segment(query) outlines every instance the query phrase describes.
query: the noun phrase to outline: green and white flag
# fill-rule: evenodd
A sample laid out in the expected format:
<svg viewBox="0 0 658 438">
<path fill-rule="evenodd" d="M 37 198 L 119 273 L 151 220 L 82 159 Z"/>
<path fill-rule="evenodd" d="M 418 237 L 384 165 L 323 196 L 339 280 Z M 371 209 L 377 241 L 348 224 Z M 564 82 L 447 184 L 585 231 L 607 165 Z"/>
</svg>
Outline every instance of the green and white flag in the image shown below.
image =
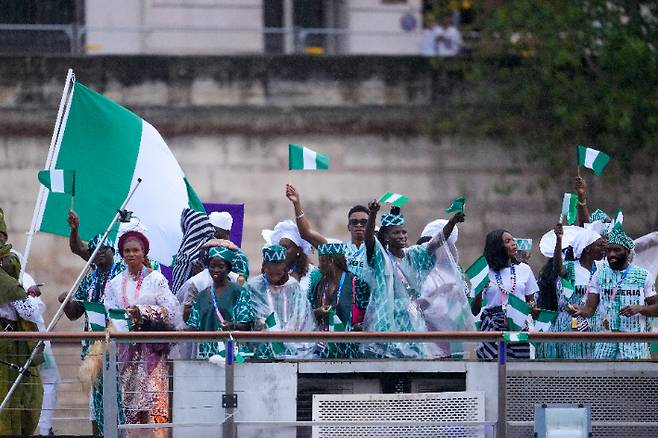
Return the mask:
<svg viewBox="0 0 658 438">
<path fill-rule="evenodd" d="M 47 170 L 67 169 L 75 171 L 75 207 L 81 222 L 79 232 L 83 240 L 88 240 L 97 234 L 104 232 L 140 177 L 142 182 L 127 206 L 146 228 L 150 244 L 150 257 L 165 265 L 170 266 L 182 240 L 180 220 L 182 210 L 187 207 L 204 212 L 201 202 L 188 182 L 183 171 L 162 137 L 154 127 L 134 113 L 78 82 L 74 82 L 61 123 L 55 130 L 59 133 L 46 166 Z M 45 192 L 37 213 L 37 230 L 68 237 L 70 230 L 67 220 L 71 199 L 67 196 L 51 191 Z"/>
<path fill-rule="evenodd" d="M 447 214 L 451 213 L 464 212 L 465 198 L 461 197 L 462 198 L 457 198 L 452 201 L 451 206 L 445 209 L 445 211 Z"/>
<path fill-rule="evenodd" d="M 576 222 L 577 216 L 577 207 L 578 199 L 577 195 L 569 193 L 564 193 L 562 205 L 561 215 L 565 218 L 567 224 L 570 225 Z"/>
<path fill-rule="evenodd" d="M 519 251 L 532 251 L 533 239 L 523 238 L 515 238 L 514 240 Z"/>
<path fill-rule="evenodd" d="M 471 282 L 471 295 L 476 296 L 482 292 L 489 283 L 489 268 L 486 260 L 484 256 L 480 256 L 466 271 L 466 274 Z"/>
<path fill-rule="evenodd" d="M 592 169 L 597 176 L 601 175 L 604 168 L 606 166 L 610 159 L 608 155 L 600 151 L 580 145 L 578 145 L 578 165 L 583 166 L 587 168 Z"/>
<path fill-rule="evenodd" d="M 568 280 L 564 278 L 561 278 L 562 292 L 563 295 L 568 299 L 572 296 L 575 291 L 575 288 L 573 284 Z"/>
<path fill-rule="evenodd" d="M 345 332 L 345 326 L 336 313 L 334 309 L 331 309 L 328 313 L 328 319 L 329 331 L 336 332 Z"/>
<path fill-rule="evenodd" d="M 558 313 L 555 311 L 545 310 L 541 310 L 535 320 L 534 325 L 534 330 L 542 332 L 548 332 L 552 323 L 557 317 Z"/>
<path fill-rule="evenodd" d="M 503 332 L 503 340 L 509 343 L 513 343 L 528 342 L 529 337 L 527 332 Z"/>
<path fill-rule="evenodd" d="M 508 324 L 508 328 L 513 331 L 522 331 L 525 327 L 527 318 L 531 311 L 531 308 L 526 301 L 513 294 L 508 294 L 508 299 L 506 311 Z"/>
<path fill-rule="evenodd" d="M 275 312 L 273 312 L 265 319 L 265 324 L 269 332 L 270 331 L 280 331 L 282 329 Z M 279 342 L 271 342 L 272 351 L 276 354 L 283 354 L 285 351 L 285 347 L 283 343 Z"/>
<path fill-rule="evenodd" d="M 378 202 L 383 203 L 389 203 L 396 206 L 400 207 L 404 205 L 405 203 L 409 201 L 409 198 L 397 193 L 390 192 L 386 192 L 383 196 L 379 198 Z"/>
<path fill-rule="evenodd" d="M 616 211 L 612 219 L 611 223 L 611 227 L 614 227 L 617 223 L 622 224 L 623 224 L 624 216 L 622 211 L 622 207 L 620 206 Z"/>
<path fill-rule="evenodd" d="M 108 313 L 108 317 L 112 324 L 115 330 L 119 332 L 126 332 L 130 331 L 130 323 L 128 318 L 124 309 L 109 309 Z"/>
<path fill-rule="evenodd" d="M 329 157 L 305 147 L 297 144 L 289 144 L 289 170 L 327 170 L 329 167 Z"/>
<path fill-rule="evenodd" d="M 75 196 L 75 170 L 53 169 L 48 170 L 43 170 L 38 172 L 38 180 L 52 193 L 66 193 Z"/>
<path fill-rule="evenodd" d="M 84 308 L 87 316 L 87 320 L 92 331 L 104 331 L 106 328 L 106 317 L 105 308 L 103 303 L 90 302 L 82 302 Z"/>
</svg>

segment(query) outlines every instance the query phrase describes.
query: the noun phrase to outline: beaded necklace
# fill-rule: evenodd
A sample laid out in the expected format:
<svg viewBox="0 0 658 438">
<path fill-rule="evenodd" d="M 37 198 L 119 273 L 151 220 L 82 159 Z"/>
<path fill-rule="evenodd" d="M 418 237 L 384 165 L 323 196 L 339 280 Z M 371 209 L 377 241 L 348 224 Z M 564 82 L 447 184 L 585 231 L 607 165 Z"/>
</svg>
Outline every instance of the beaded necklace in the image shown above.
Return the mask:
<svg viewBox="0 0 658 438">
<path fill-rule="evenodd" d="M 514 294 L 516 288 L 516 273 L 515 268 L 513 263 L 510 267 L 511 284 L 511 288 L 509 292 L 503 287 L 502 275 L 501 275 L 500 271 L 494 271 L 496 283 L 499 290 L 501 294 L 500 300 L 503 307 L 507 306 L 508 294 Z M 504 303 L 503 301 L 503 297 L 505 297 Z"/>
<path fill-rule="evenodd" d="M 122 282 L 122 298 L 124 307 L 128 307 L 127 286 L 129 276 L 130 278 L 130 273 L 127 269 L 123 275 Z M 139 298 L 142 284 L 143 276 L 143 272 L 147 269 L 143 267 L 138 274 L 137 283 L 134 295 L 135 302 L 137 302 Z"/>
</svg>

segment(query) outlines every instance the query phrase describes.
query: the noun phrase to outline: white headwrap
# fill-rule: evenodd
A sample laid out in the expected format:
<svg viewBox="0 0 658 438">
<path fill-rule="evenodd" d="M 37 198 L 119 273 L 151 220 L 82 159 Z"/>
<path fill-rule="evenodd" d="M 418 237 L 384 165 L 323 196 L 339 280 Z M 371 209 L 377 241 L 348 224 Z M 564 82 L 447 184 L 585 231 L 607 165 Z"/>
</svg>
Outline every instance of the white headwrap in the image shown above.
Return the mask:
<svg viewBox="0 0 658 438">
<path fill-rule="evenodd" d="M 210 223 L 214 226 L 224 230 L 230 231 L 232 226 L 233 220 L 232 216 L 227 212 L 211 212 L 209 216 Z"/>
<path fill-rule="evenodd" d="M 421 237 L 432 237 L 436 236 L 440 232 L 442 232 L 444 227 L 450 221 L 443 219 L 437 219 L 427 224 L 424 228 L 421 234 Z M 458 229 L 456 225 L 447 240 L 449 244 L 455 245 L 458 238 Z"/>
<path fill-rule="evenodd" d="M 563 250 L 570 246 L 573 248 L 575 258 L 578 259 L 581 255 L 584 248 L 599 239 L 601 236 L 592 229 L 587 229 L 576 226 L 563 226 L 562 249 Z M 540 245 L 540 250 L 543 255 L 547 257 L 553 257 L 555 248 L 556 238 L 554 230 L 550 230 L 541 238 Z"/>
<path fill-rule="evenodd" d="M 308 255 L 312 252 L 312 245 L 302 238 L 296 225 L 292 220 L 286 220 L 278 223 L 273 230 L 263 230 L 261 234 L 268 245 L 279 244 L 281 239 L 286 238 L 290 240 L 300 247 L 305 254 Z"/>
</svg>

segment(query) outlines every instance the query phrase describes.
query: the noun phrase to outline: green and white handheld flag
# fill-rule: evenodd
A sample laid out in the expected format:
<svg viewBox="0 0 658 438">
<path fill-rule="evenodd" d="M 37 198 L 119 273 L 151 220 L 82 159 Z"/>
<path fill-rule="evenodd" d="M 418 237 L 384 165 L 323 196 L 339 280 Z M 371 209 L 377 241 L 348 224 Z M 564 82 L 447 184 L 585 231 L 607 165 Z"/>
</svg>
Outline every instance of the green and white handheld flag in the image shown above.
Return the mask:
<svg viewBox="0 0 658 438">
<path fill-rule="evenodd" d="M 445 209 L 445 211 L 447 214 L 451 213 L 464 212 L 465 198 L 461 197 L 462 198 L 457 198 L 452 201 L 451 206 Z"/>
<path fill-rule="evenodd" d="M 75 196 L 76 210 L 81 219 L 79 234 L 84 241 L 105 230 L 140 177 L 142 182 L 127 206 L 146 228 L 150 244 L 150 257 L 169 267 L 182 242 L 180 219 L 182 210 L 188 207 L 198 211 L 204 211 L 202 204 L 187 180 L 183 171 L 162 137 L 154 127 L 134 113 L 78 82 L 74 81 L 60 125 L 55 128 L 59 134 L 45 168 L 50 171 L 64 169 L 75 171 Z M 46 191 L 37 213 L 36 226 L 39 231 L 65 236 L 71 234 L 67 219 L 72 199 L 59 193 Z"/>
<path fill-rule="evenodd" d="M 580 145 L 578 145 L 578 165 L 591 169 L 597 176 L 601 175 L 604 168 L 606 166 L 610 159 L 608 155 L 600 151 Z"/>
<path fill-rule="evenodd" d="M 383 196 L 379 198 L 378 202 L 383 203 L 389 203 L 396 206 L 400 207 L 409 201 L 409 198 L 397 193 L 390 192 L 386 192 Z"/>
<path fill-rule="evenodd" d="M 109 309 L 108 314 L 108 318 L 111 322 L 115 330 L 119 332 L 126 332 L 130 331 L 130 323 L 128 318 L 124 309 Z"/>
<path fill-rule="evenodd" d="M 90 302 L 82 302 L 84 308 L 87 316 L 87 320 L 92 331 L 104 331 L 106 328 L 106 314 L 104 305 L 102 303 Z"/>
<path fill-rule="evenodd" d="M 620 206 L 616 211 L 612 219 L 611 223 L 611 227 L 613 227 L 617 224 L 623 224 L 624 218 L 623 212 L 622 211 L 622 207 Z"/>
<path fill-rule="evenodd" d="M 298 144 L 289 144 L 289 170 L 327 170 L 329 167 L 329 157 Z"/>
<path fill-rule="evenodd" d="M 525 327 L 527 318 L 531 311 L 531 308 L 526 301 L 513 294 L 508 294 L 508 299 L 506 311 L 507 314 L 508 328 L 513 331 L 522 331 Z"/>
<path fill-rule="evenodd" d="M 575 291 L 575 288 L 573 284 L 568 280 L 564 278 L 561 278 L 562 292 L 563 295 L 568 299 L 572 296 Z"/>
<path fill-rule="evenodd" d="M 503 332 L 503 340 L 509 343 L 515 343 L 528 342 L 529 337 L 527 332 Z"/>
<path fill-rule="evenodd" d="M 576 222 L 577 216 L 577 207 L 578 199 L 577 195 L 569 193 L 564 193 L 562 205 L 561 216 L 565 218 L 567 224 L 571 225 Z"/>
<path fill-rule="evenodd" d="M 558 313 L 555 311 L 545 310 L 541 310 L 535 320 L 534 325 L 534 330 L 542 332 L 548 332 L 553 322 L 557 317 Z"/>
<path fill-rule="evenodd" d="M 269 332 L 270 331 L 280 331 L 282 329 L 275 312 L 272 312 L 265 320 L 265 324 Z M 283 343 L 279 342 L 271 342 L 272 351 L 276 354 L 281 354 L 285 352 L 285 347 Z"/>
<path fill-rule="evenodd" d="M 327 314 L 328 319 L 329 331 L 336 332 L 345 332 L 345 326 L 336 313 L 334 309 L 331 309 Z"/>
<path fill-rule="evenodd" d="M 482 292 L 489 283 L 489 268 L 486 260 L 484 256 L 480 256 L 466 271 L 466 274 L 471 282 L 471 295 L 476 296 Z"/>
<path fill-rule="evenodd" d="M 75 196 L 75 170 L 53 169 L 48 170 L 43 170 L 38 172 L 38 180 L 52 193 L 66 193 Z"/>
<path fill-rule="evenodd" d="M 519 251 L 531 251 L 532 249 L 533 241 L 532 239 L 522 238 L 515 238 L 514 240 Z"/>
</svg>

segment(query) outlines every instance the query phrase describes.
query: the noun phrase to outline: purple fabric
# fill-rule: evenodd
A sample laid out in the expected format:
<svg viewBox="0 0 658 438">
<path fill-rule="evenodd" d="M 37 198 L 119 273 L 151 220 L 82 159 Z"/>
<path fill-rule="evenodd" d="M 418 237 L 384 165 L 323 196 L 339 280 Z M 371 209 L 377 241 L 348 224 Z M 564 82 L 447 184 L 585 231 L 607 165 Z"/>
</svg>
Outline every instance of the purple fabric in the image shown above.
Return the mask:
<svg viewBox="0 0 658 438">
<path fill-rule="evenodd" d="M 230 234 L 230 240 L 238 246 L 241 246 L 244 220 L 244 204 L 209 203 L 203 203 L 205 209 L 208 214 L 215 211 L 220 212 L 226 211 L 232 216 L 233 222 Z M 172 268 L 160 264 L 161 273 L 166 277 L 171 288 L 172 276 Z"/>
</svg>

